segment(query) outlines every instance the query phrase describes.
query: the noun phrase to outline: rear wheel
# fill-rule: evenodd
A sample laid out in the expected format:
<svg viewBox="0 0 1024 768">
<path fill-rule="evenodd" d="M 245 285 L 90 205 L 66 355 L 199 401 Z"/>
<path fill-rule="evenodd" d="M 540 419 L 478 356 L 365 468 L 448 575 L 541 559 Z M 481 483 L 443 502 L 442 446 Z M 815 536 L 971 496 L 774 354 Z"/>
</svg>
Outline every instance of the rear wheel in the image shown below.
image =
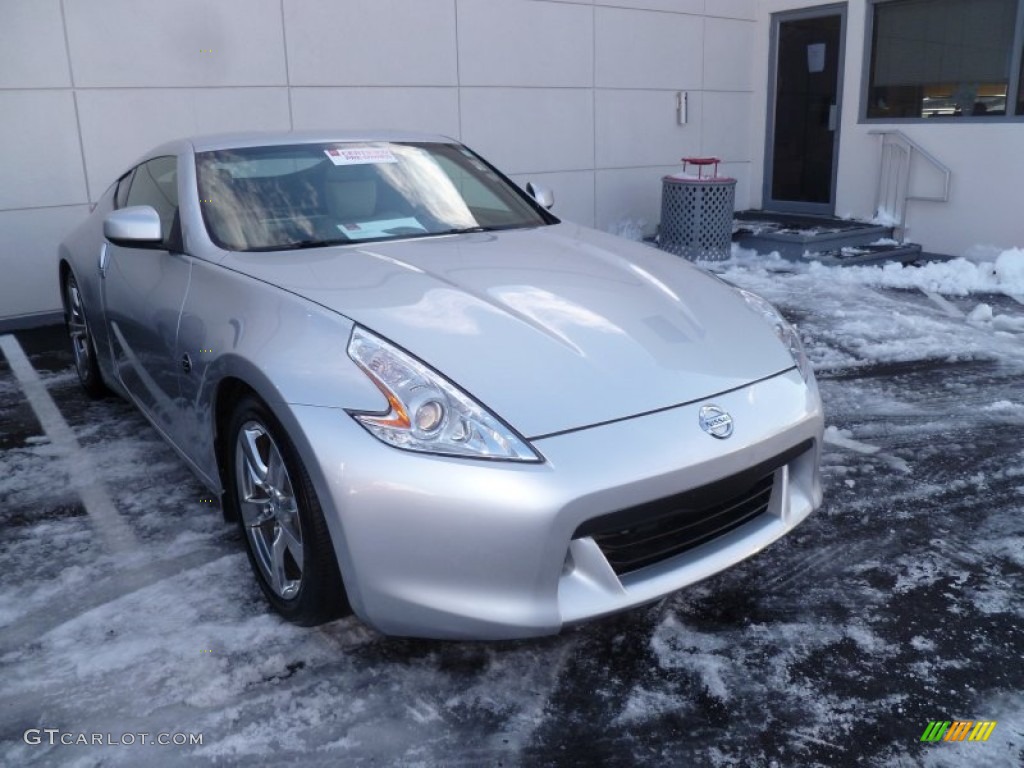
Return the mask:
<svg viewBox="0 0 1024 768">
<path fill-rule="evenodd" d="M 246 396 L 237 404 L 229 422 L 228 499 L 242 528 L 251 565 L 264 594 L 273 607 L 288 620 L 304 626 L 321 624 L 348 612 L 348 605 L 327 526 L 309 476 L 283 428 L 262 402 L 252 396 Z"/>
<path fill-rule="evenodd" d="M 73 273 L 68 271 L 64 279 L 65 309 L 65 321 L 71 342 L 76 370 L 82 387 L 91 398 L 100 398 L 110 393 L 104 382 L 101 376 L 92 335 L 90 331 L 80 290 Z"/>
</svg>

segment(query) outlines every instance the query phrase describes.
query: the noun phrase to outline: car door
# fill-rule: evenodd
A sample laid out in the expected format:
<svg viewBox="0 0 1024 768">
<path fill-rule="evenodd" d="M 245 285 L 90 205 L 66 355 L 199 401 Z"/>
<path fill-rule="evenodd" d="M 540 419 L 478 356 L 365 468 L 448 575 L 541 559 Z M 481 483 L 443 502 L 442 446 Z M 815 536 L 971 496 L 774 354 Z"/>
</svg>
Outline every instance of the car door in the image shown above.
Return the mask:
<svg viewBox="0 0 1024 768">
<path fill-rule="evenodd" d="M 142 163 L 135 169 L 126 195 L 118 195 L 126 207 L 145 205 L 153 207 L 159 213 L 164 241 L 159 248 L 128 248 L 107 243 L 106 263 L 102 282 L 105 314 L 116 373 L 124 387 L 139 407 L 177 443 L 176 426 L 180 423 L 179 362 L 176 358 L 176 342 L 181 308 L 188 290 L 192 266 L 191 259 L 182 252 L 178 207 L 178 184 L 177 157 L 164 155 Z"/>
</svg>

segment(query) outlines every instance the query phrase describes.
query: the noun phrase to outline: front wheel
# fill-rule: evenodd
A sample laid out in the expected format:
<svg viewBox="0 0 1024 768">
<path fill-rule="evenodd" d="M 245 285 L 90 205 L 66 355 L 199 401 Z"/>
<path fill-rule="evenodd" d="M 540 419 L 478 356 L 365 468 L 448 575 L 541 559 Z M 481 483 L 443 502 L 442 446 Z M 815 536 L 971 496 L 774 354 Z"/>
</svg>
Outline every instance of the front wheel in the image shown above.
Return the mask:
<svg viewBox="0 0 1024 768">
<path fill-rule="evenodd" d="M 228 498 L 243 531 L 250 563 L 266 599 L 286 619 L 303 626 L 312 626 L 323 623 L 348 612 L 348 604 L 326 522 L 308 474 L 286 433 L 266 406 L 255 397 L 246 396 L 235 407 L 228 427 Z"/>
<path fill-rule="evenodd" d="M 100 398 L 110 393 L 102 380 L 93 339 L 87 319 L 81 293 L 74 274 L 68 271 L 64 279 L 63 289 L 65 300 L 65 321 L 71 342 L 76 370 L 82 387 L 91 398 Z"/>
</svg>

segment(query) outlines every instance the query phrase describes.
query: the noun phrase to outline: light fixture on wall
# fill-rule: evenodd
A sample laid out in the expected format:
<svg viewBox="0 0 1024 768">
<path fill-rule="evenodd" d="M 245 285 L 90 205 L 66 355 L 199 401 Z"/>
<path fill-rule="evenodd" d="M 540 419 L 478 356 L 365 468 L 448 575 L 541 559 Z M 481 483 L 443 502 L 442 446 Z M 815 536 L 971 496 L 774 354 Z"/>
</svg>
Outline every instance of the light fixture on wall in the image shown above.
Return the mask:
<svg viewBox="0 0 1024 768">
<path fill-rule="evenodd" d="M 678 125 L 686 125 L 688 120 L 688 92 L 679 91 L 676 95 L 676 117 Z"/>
</svg>

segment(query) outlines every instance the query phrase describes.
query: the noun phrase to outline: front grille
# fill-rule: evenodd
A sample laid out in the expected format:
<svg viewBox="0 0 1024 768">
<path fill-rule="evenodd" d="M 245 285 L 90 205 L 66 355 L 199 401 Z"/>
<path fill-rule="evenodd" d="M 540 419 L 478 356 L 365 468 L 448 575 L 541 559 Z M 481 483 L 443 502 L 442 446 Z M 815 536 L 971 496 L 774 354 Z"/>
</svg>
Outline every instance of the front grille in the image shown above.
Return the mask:
<svg viewBox="0 0 1024 768">
<path fill-rule="evenodd" d="M 773 486 L 773 474 L 761 480 L 756 486 L 741 496 L 710 508 L 692 510 L 682 509 L 672 511 L 653 521 L 628 528 L 594 535 L 594 539 L 617 574 L 622 575 L 696 547 L 728 532 L 764 513 L 768 506 Z M 659 505 L 671 500 L 662 500 Z M 642 514 L 643 509 L 635 509 Z"/>
<path fill-rule="evenodd" d="M 775 471 L 812 446 L 808 441 L 785 453 L 729 478 L 672 496 L 614 512 L 587 521 L 577 529 L 574 538 L 593 537 L 617 575 L 624 575 L 699 546 L 725 534 L 753 520 L 766 512 L 771 498 Z"/>
</svg>

